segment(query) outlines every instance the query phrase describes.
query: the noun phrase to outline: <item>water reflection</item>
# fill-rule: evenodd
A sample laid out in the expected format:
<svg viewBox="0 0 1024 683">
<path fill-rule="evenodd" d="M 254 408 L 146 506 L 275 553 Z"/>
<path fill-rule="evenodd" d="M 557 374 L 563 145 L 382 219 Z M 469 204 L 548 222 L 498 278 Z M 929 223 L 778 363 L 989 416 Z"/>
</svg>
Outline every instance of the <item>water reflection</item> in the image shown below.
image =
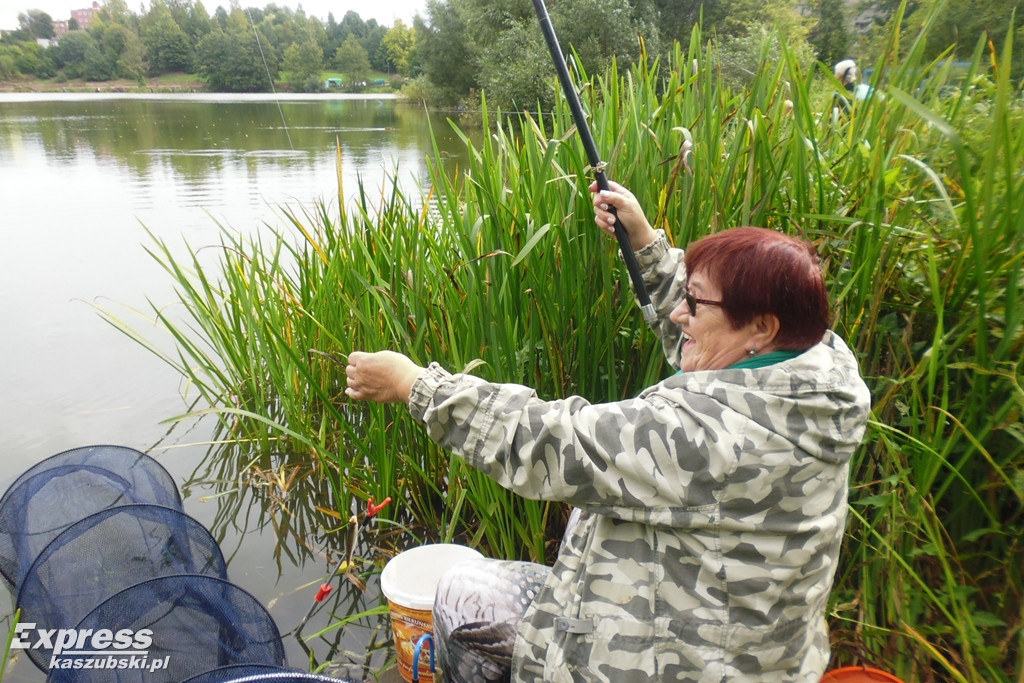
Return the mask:
<svg viewBox="0 0 1024 683">
<path fill-rule="evenodd" d="M 312 98 L 283 102 L 257 97 L 229 99 L 74 96 L 56 97 L 0 95 L 0 237 L 0 297 L 5 313 L 5 335 L 0 336 L 0 372 L 6 391 L 0 397 L 0 409 L 15 428 L 6 435 L 8 451 L 30 461 L 83 443 L 114 442 L 139 447 L 151 445 L 153 425 L 181 411 L 177 380 L 159 362 L 99 321 L 89 302 L 130 309 L 173 306 L 176 300 L 170 279 L 142 248 L 152 243 L 146 229 L 185 256 L 184 241 L 196 249 L 221 242 L 220 226 L 256 238 L 267 233 L 266 225 L 290 227 L 282 207 L 299 215 L 319 201 L 336 211 L 339 187 L 335 143 L 340 144 L 344 195 L 350 201 L 362 181 L 369 196 L 396 183 L 411 201 L 428 182 L 426 158 L 432 154 L 431 130 L 451 171 L 465 151 L 442 117 L 427 115 L 417 107 L 392 100 Z M 116 425 L 101 418 L 123 416 Z"/>
<path fill-rule="evenodd" d="M 16 162 L 20 152 L 31 154 L 37 145 L 55 166 L 79 166 L 84 155 L 92 156 L 100 167 L 133 173 L 140 189 L 172 179 L 196 190 L 191 199 L 218 205 L 217 192 L 234 183 L 252 181 L 272 171 L 289 186 L 288 196 L 305 198 L 304 185 L 288 183 L 289 179 L 309 181 L 310 172 L 335 172 L 335 148 L 340 149 L 343 169 L 354 187 L 356 179 L 380 180 L 373 170 L 416 169 L 418 184 L 427 182 L 424 160 L 430 149 L 430 130 L 436 132 L 443 157 L 453 164 L 461 153 L 461 145 L 442 117 L 428 116 L 415 106 L 387 99 L 355 99 L 327 98 L 293 101 L 250 99 L 211 102 L 177 98 L 123 97 L 114 98 L 60 99 L 51 102 L 5 101 L 0 126 L 0 162 Z"/>
<path fill-rule="evenodd" d="M 344 549 L 340 529 L 348 510 L 337 510 L 331 481 L 306 465 L 269 451 L 254 462 L 253 448 L 202 445 L 216 440 L 205 425 L 167 434 L 163 420 L 188 411 L 188 391 L 173 370 L 102 321 L 90 304 L 98 303 L 127 317 L 152 305 L 173 313 L 176 299 L 171 280 L 143 249 L 152 242 L 142 226 L 183 253 L 183 242 L 198 250 L 221 241 L 219 224 L 255 239 L 268 234 L 267 225 L 288 226 L 279 209 L 339 201 L 335 146 L 340 145 L 345 196 L 352 197 L 362 179 L 369 194 L 396 181 L 410 199 L 427 183 L 426 157 L 432 154 L 431 130 L 450 172 L 465 150 L 443 118 L 392 100 L 313 97 L 282 101 L 267 97 L 34 96 L 0 95 L 0 237 L 0 300 L 5 316 L 5 333 L 0 336 L 0 411 L 5 417 L 5 451 L 0 457 L 0 486 L 36 462 L 71 447 L 112 442 L 153 453 L 174 475 L 185 495 L 185 511 L 213 531 L 229 562 L 229 578 L 269 606 L 283 634 L 295 629 Z M 360 668 L 370 656 L 374 668 L 387 659 L 387 632 L 373 613 L 340 627 L 346 617 L 378 608 L 374 572 L 382 566 L 397 528 L 383 524 L 365 534 L 355 554 L 364 560 L 366 593 L 349 580 L 334 580 L 335 591 L 303 629 L 316 662 L 339 661 Z M 46 678 L 29 663 L 21 662 L 3 675 L 5 681 L 40 681 Z M 290 663 L 300 667 L 311 660 L 292 635 L 284 637 Z M 0 629 L 9 627 L 12 610 L 0 608 Z"/>
</svg>

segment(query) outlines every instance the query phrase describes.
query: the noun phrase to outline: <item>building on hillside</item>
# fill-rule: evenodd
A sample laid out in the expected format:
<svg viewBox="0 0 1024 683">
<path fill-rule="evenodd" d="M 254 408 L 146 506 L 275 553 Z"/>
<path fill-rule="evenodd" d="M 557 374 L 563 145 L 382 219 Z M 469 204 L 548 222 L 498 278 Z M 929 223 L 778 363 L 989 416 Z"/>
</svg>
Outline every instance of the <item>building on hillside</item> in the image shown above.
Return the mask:
<svg viewBox="0 0 1024 683">
<path fill-rule="evenodd" d="M 72 10 L 71 14 L 73 19 L 77 22 L 78 28 L 83 30 L 89 28 L 92 20 L 96 14 L 100 11 L 100 4 L 97 0 L 93 0 L 91 8 Z"/>
<path fill-rule="evenodd" d="M 71 11 L 71 20 L 53 20 L 54 35 L 54 39 L 58 40 L 68 33 L 72 19 L 77 24 L 77 28 L 81 30 L 88 29 L 96 14 L 100 11 L 101 5 L 97 0 L 93 0 L 91 7 Z"/>
</svg>

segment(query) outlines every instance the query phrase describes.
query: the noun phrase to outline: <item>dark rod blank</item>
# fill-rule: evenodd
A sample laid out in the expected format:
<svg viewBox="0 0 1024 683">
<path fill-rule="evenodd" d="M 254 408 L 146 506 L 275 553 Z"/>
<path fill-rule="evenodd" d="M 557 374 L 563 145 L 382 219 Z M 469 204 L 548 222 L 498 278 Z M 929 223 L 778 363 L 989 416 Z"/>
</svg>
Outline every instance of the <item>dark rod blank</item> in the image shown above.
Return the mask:
<svg viewBox="0 0 1024 683">
<path fill-rule="evenodd" d="M 534 8 L 556 69 L 562 89 L 567 100 L 590 165 L 593 169 L 599 189 L 608 190 L 609 184 L 604 172 L 604 164 L 601 160 L 562 52 L 560 47 L 543 0 L 533 0 Z M 642 279 L 638 263 L 624 226 L 619 219 L 614 207 L 610 207 L 610 211 L 615 217 L 614 231 L 628 272 L 644 318 L 649 325 L 653 325 L 657 318 L 655 311 Z"/>
</svg>

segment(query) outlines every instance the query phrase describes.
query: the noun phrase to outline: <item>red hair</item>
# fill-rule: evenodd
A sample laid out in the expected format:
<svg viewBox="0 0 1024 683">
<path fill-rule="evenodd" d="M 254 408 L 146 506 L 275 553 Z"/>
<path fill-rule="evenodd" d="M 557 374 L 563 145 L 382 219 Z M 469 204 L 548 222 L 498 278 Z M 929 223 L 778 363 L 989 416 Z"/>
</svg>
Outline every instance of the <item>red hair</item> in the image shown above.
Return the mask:
<svg viewBox="0 0 1024 683">
<path fill-rule="evenodd" d="M 819 342 L 830 323 L 830 306 L 818 255 L 812 244 L 773 230 L 753 227 L 739 227 L 713 234 L 688 245 L 684 258 L 687 273 L 703 272 L 721 292 L 722 308 L 734 329 L 752 321 L 757 315 L 770 314 L 778 318 L 780 326 L 775 342 L 780 350 L 802 351 Z"/>
</svg>

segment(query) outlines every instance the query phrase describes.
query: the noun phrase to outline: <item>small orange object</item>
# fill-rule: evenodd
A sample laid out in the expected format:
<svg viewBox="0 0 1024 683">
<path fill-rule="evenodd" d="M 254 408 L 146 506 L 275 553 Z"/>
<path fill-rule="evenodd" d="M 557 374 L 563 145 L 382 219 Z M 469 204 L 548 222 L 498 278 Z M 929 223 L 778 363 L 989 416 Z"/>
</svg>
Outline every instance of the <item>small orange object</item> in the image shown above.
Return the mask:
<svg viewBox="0 0 1024 683">
<path fill-rule="evenodd" d="M 372 498 L 368 498 L 367 513 L 368 518 L 374 516 L 391 502 L 391 497 L 389 496 L 382 501 L 379 505 L 375 505 Z"/>
<path fill-rule="evenodd" d="M 320 602 L 328 596 L 332 592 L 333 588 L 329 583 L 323 583 L 320 587 L 315 597 L 315 602 Z"/>
<path fill-rule="evenodd" d="M 824 675 L 820 683 L 904 683 L 901 679 L 881 670 L 875 668 L 862 666 L 850 666 L 828 671 Z"/>
</svg>

